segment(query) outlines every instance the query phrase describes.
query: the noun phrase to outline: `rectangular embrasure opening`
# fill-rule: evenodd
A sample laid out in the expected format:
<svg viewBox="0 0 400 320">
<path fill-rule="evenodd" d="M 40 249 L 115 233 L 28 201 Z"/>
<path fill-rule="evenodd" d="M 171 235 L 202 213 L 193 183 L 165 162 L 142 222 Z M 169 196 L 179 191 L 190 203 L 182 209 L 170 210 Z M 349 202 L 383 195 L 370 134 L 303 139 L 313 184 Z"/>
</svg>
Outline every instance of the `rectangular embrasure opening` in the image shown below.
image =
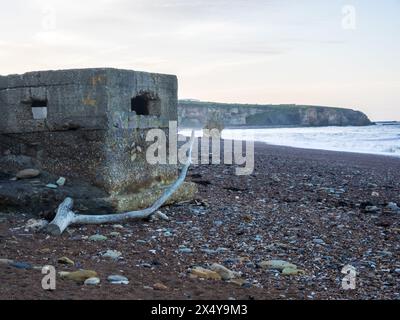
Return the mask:
<svg viewBox="0 0 400 320">
<path fill-rule="evenodd" d="M 161 114 L 161 102 L 159 98 L 155 96 L 148 92 L 144 92 L 136 96 L 131 99 L 131 111 L 136 113 L 138 115 L 149 116 L 160 116 Z"/>
<path fill-rule="evenodd" d="M 32 115 L 34 120 L 42 120 L 47 119 L 47 100 L 38 100 L 36 99 L 31 101 L 31 105 Z"/>
</svg>

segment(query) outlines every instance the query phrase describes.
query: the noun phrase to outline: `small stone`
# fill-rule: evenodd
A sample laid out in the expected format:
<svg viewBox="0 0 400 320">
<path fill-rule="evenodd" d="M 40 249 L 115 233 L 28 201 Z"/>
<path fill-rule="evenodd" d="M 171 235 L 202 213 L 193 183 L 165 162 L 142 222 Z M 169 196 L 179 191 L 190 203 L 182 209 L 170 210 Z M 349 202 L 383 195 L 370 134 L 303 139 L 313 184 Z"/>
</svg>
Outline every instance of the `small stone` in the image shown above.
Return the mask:
<svg viewBox="0 0 400 320">
<path fill-rule="evenodd" d="M 124 226 L 123 226 L 119 224 L 116 224 L 112 226 L 113 228 L 118 229 L 124 229 Z"/>
<path fill-rule="evenodd" d="M 58 263 L 70 265 L 74 266 L 73 265 L 75 264 L 74 261 L 73 261 L 67 257 L 62 257 L 58 259 Z"/>
<path fill-rule="evenodd" d="M 380 195 L 378 192 L 374 191 L 371 193 L 372 198 L 373 197 L 379 197 Z"/>
<path fill-rule="evenodd" d="M 251 288 L 253 285 L 251 283 L 247 282 L 246 282 L 241 286 L 244 288 Z"/>
<path fill-rule="evenodd" d="M 217 272 L 200 267 L 196 267 L 191 270 L 191 273 L 193 276 L 205 279 L 214 280 L 220 280 L 222 279 L 220 275 Z"/>
<path fill-rule="evenodd" d="M 6 265 L 14 263 L 13 262 L 13 260 L 5 259 L 0 259 L 0 264 Z"/>
<path fill-rule="evenodd" d="M 249 223 L 253 221 L 253 217 L 250 215 L 246 215 L 244 216 L 243 217 L 243 221 L 246 221 L 244 222 Z"/>
<path fill-rule="evenodd" d="M 34 178 L 40 175 L 40 171 L 35 169 L 26 169 L 19 171 L 16 175 L 17 179 L 29 179 Z"/>
<path fill-rule="evenodd" d="M 95 271 L 89 270 L 78 270 L 80 271 L 70 272 L 61 272 L 59 273 L 60 277 L 64 279 L 71 280 L 75 281 L 79 283 L 84 283 L 87 279 L 97 277 L 97 273 Z"/>
<path fill-rule="evenodd" d="M 102 255 L 103 257 L 112 259 L 117 260 L 122 254 L 121 252 L 114 250 L 108 250 L 103 254 Z"/>
<path fill-rule="evenodd" d="M 96 277 L 91 277 L 93 278 L 89 278 L 85 280 L 84 284 L 86 285 L 90 285 L 95 286 L 99 284 L 100 284 L 100 279 Z"/>
<path fill-rule="evenodd" d="M 245 256 L 241 257 L 240 257 L 237 259 L 239 263 L 250 263 L 251 261 L 249 257 Z"/>
<path fill-rule="evenodd" d="M 110 283 L 115 284 L 122 284 L 126 285 L 129 284 L 129 279 L 123 276 L 117 275 L 110 275 L 107 279 Z"/>
<path fill-rule="evenodd" d="M 397 203 L 391 202 L 385 207 L 388 209 L 393 212 L 400 212 L 400 208 L 398 207 Z"/>
<path fill-rule="evenodd" d="M 112 237 L 116 238 L 120 236 L 121 234 L 118 232 L 111 232 L 109 235 Z"/>
<path fill-rule="evenodd" d="M 57 185 L 53 184 L 47 184 L 46 187 L 52 189 L 56 189 L 59 187 Z"/>
<path fill-rule="evenodd" d="M 209 268 L 213 271 L 217 272 L 221 277 L 224 280 L 230 280 L 236 277 L 236 273 L 219 264 L 215 263 Z"/>
<path fill-rule="evenodd" d="M 10 266 L 14 267 L 18 269 L 25 269 L 27 270 L 32 269 L 32 265 L 28 263 L 22 262 L 12 262 L 11 261 Z"/>
<path fill-rule="evenodd" d="M 207 254 L 216 254 L 217 252 L 216 250 L 204 248 L 205 249 L 201 249 L 201 251 Z"/>
<path fill-rule="evenodd" d="M 106 241 L 108 238 L 105 236 L 98 234 L 94 235 L 93 235 L 88 238 L 88 240 L 93 241 Z"/>
<path fill-rule="evenodd" d="M 285 275 L 298 275 L 306 273 L 303 271 L 305 270 L 296 269 L 298 268 L 293 268 L 287 267 L 289 268 L 285 268 L 282 270 L 282 274 Z"/>
<path fill-rule="evenodd" d="M 290 268 L 297 269 L 297 266 L 286 261 L 282 260 L 269 260 L 267 261 L 261 261 L 263 262 L 259 263 L 259 267 L 263 268 L 264 269 L 275 269 L 281 271 L 286 268 Z"/>
<path fill-rule="evenodd" d="M 66 178 L 62 177 L 60 177 L 56 182 L 57 185 L 60 186 L 64 186 L 66 182 Z"/>
<path fill-rule="evenodd" d="M 313 242 L 317 244 L 324 245 L 325 244 L 324 240 L 320 239 L 313 239 Z"/>
<path fill-rule="evenodd" d="M 154 290 L 164 291 L 168 290 L 168 287 L 161 283 L 155 283 L 153 286 Z"/>
<path fill-rule="evenodd" d="M 379 211 L 379 208 L 376 206 L 367 206 L 366 208 L 365 206 L 365 211 L 369 213 L 375 213 Z"/>
<path fill-rule="evenodd" d="M 214 225 L 218 227 L 222 226 L 223 225 L 223 221 L 217 220 L 218 221 L 214 221 Z"/>
<path fill-rule="evenodd" d="M 192 253 L 192 249 L 188 248 L 179 248 L 178 252 L 179 251 L 181 253 L 185 253 L 187 254 Z"/>
<path fill-rule="evenodd" d="M 277 175 L 273 175 L 271 176 L 271 180 L 273 180 L 273 181 L 278 183 L 282 181 L 281 180 Z"/>
</svg>

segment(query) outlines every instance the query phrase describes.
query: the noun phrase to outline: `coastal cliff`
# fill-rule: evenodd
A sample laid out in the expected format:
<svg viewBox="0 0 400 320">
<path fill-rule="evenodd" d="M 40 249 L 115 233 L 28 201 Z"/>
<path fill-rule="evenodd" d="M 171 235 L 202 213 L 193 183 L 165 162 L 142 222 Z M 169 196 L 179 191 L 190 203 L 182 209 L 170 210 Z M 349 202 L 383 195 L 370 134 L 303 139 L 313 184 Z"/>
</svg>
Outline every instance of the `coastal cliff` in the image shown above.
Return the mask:
<svg viewBox="0 0 400 320">
<path fill-rule="evenodd" d="M 362 126 L 371 125 L 372 123 L 364 113 L 350 109 L 316 106 L 288 104 L 276 105 L 225 104 L 223 103 L 205 102 L 190 100 L 180 100 L 178 107 L 179 127 L 202 127 L 211 122 L 215 122 L 219 123 L 225 127 L 241 127 L 300 126 Z"/>
</svg>

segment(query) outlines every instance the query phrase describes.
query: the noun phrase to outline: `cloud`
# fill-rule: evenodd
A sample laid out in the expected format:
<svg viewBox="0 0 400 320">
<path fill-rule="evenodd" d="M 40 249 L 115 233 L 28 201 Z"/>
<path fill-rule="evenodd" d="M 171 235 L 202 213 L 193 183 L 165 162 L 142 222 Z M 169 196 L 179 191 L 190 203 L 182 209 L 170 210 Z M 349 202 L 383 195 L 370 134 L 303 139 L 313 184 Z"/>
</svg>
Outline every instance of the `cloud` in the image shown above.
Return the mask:
<svg viewBox="0 0 400 320">
<path fill-rule="evenodd" d="M 399 42 L 393 41 L 393 34 L 398 30 L 399 22 L 397 15 L 399 2 L 388 1 L 373 5 L 369 2 L 356 0 L 355 4 L 359 18 L 359 28 L 354 32 L 344 32 L 341 26 L 341 16 L 342 0 L 325 1 L 315 0 L 294 1 L 289 0 L 79 0 L 16 0 L 3 3 L 0 13 L 0 69 L 2 73 L 17 73 L 33 70 L 107 66 L 177 74 L 180 79 L 181 94 L 190 97 L 213 98 L 251 102 L 269 102 L 272 96 L 275 102 L 295 101 L 300 98 L 302 103 L 334 104 L 348 100 L 352 102 L 360 100 L 360 96 L 343 89 L 344 83 L 352 88 L 365 81 L 372 84 L 372 79 L 380 79 L 386 83 L 387 95 L 376 93 L 381 99 L 389 99 L 391 106 L 400 101 L 399 94 L 391 87 L 400 71 L 400 65 L 398 61 Z M 371 90 L 363 90 L 366 102 L 375 101 Z M 340 92 L 335 92 L 335 88 L 342 88 Z M 363 88 L 369 88 L 366 83 Z"/>
</svg>

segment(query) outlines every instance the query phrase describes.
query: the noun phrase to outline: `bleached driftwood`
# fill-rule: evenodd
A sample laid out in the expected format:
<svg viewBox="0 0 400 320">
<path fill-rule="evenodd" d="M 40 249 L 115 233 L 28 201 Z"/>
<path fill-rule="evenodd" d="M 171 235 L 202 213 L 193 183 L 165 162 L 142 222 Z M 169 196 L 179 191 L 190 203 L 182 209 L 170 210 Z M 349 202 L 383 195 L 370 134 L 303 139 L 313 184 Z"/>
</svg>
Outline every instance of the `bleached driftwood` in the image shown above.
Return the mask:
<svg viewBox="0 0 400 320">
<path fill-rule="evenodd" d="M 46 232 L 53 235 L 61 235 L 68 226 L 75 224 L 97 224 L 114 223 L 129 220 L 150 218 L 177 190 L 181 186 L 185 179 L 191 163 L 192 152 L 195 136 L 193 130 L 191 137 L 187 160 L 186 164 L 183 167 L 177 180 L 167 188 L 161 197 L 150 207 L 142 210 L 134 211 L 118 214 L 94 215 L 83 215 L 77 214 L 72 211 L 73 205 L 73 199 L 67 198 L 60 204 L 57 210 L 56 215 L 52 222 L 46 227 Z M 163 213 L 161 217 L 165 219 L 165 215 Z"/>
</svg>

